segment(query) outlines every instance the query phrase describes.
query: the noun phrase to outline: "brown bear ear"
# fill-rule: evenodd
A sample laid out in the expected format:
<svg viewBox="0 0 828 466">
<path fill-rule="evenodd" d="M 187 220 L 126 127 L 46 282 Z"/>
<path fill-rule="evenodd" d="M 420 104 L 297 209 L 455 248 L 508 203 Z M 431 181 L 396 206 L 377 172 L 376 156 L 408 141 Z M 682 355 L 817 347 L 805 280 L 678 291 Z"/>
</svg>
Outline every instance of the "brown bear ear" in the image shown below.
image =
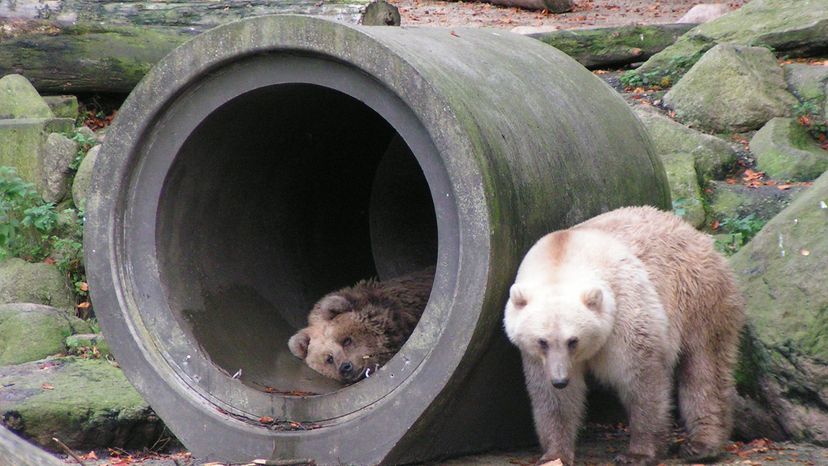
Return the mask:
<svg viewBox="0 0 828 466">
<path fill-rule="evenodd" d="M 323 298 L 318 302 L 317 307 L 319 311 L 317 316 L 324 320 L 331 320 L 340 314 L 353 310 L 353 307 L 347 299 L 339 295 L 331 295 Z"/>
<path fill-rule="evenodd" d="M 297 357 L 304 360 L 307 356 L 308 352 L 308 347 L 310 340 L 310 336 L 307 328 L 299 331 L 289 339 L 288 345 L 291 352 Z"/>
<path fill-rule="evenodd" d="M 517 309 L 525 307 L 528 301 L 522 289 L 515 283 L 510 289 L 510 300 L 513 306 Z"/>
<path fill-rule="evenodd" d="M 603 301 L 603 291 L 599 288 L 594 288 L 587 291 L 582 294 L 581 298 L 584 305 L 594 311 L 599 312 Z"/>
</svg>

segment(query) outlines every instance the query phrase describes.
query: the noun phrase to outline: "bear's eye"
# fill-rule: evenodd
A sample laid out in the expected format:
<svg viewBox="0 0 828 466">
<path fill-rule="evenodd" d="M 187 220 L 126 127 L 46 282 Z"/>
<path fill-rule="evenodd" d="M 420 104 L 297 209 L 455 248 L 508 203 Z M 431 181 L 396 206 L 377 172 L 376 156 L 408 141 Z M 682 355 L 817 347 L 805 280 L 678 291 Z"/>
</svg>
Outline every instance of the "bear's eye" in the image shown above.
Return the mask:
<svg viewBox="0 0 828 466">
<path fill-rule="evenodd" d="M 352 338 L 350 337 L 346 337 L 342 342 L 342 346 L 344 347 L 349 346 L 352 342 Z"/>
<path fill-rule="evenodd" d="M 574 350 L 577 346 L 579 339 L 576 337 L 571 337 L 567 342 L 568 347 L 570 350 Z"/>
<path fill-rule="evenodd" d="M 332 355 L 328 355 L 326 359 L 326 363 L 329 364 L 333 364 L 334 360 L 333 356 Z"/>
<path fill-rule="evenodd" d="M 538 344 L 542 351 L 543 349 L 545 352 L 548 348 L 549 347 L 548 342 L 546 339 L 539 339 L 538 342 Z"/>
</svg>

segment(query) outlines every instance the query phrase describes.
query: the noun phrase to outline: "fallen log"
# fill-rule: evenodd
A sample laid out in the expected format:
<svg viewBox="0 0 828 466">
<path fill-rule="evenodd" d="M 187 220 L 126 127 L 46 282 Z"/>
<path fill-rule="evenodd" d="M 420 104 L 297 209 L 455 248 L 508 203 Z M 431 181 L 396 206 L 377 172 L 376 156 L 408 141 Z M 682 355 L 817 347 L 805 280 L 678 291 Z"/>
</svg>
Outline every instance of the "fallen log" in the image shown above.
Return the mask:
<svg viewBox="0 0 828 466">
<path fill-rule="evenodd" d="M 674 43 L 677 38 L 696 26 L 695 24 L 655 24 L 653 25 L 633 25 L 617 27 L 562 30 L 527 35 L 557 48 L 567 54 L 586 67 L 592 69 L 630 64 L 643 61 Z"/>
</svg>

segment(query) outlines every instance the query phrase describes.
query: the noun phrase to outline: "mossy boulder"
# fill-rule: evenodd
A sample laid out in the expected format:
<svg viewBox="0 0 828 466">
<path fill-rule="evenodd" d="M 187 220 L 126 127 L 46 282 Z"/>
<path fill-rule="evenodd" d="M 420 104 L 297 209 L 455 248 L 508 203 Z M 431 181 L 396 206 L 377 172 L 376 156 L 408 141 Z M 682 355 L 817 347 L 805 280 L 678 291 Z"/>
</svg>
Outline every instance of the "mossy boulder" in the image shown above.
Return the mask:
<svg viewBox="0 0 828 466">
<path fill-rule="evenodd" d="M 775 186 L 766 186 L 750 187 L 740 184 L 730 184 L 719 181 L 715 181 L 708 185 L 712 187 L 709 205 L 711 215 L 720 221 L 727 218 L 737 219 L 746 217 L 752 214 L 757 218 L 766 221 L 771 219 L 789 205 L 795 197 L 809 188 L 803 186 L 794 186 L 783 190 Z"/>
<path fill-rule="evenodd" d="M 70 118 L 74 120 L 78 118 L 79 114 L 79 104 L 76 96 L 72 95 L 58 95 L 56 96 L 44 96 L 43 99 L 49 107 L 54 115 L 59 118 Z"/>
<path fill-rule="evenodd" d="M 0 304 L 0 366 L 35 361 L 67 350 L 65 344 L 67 337 L 76 333 L 89 333 L 91 329 L 88 323 L 69 314 L 64 310 L 42 305 L 26 303 Z"/>
<path fill-rule="evenodd" d="M 689 125 L 713 132 L 742 132 L 757 129 L 773 118 L 790 115 L 791 107 L 797 102 L 794 96 L 788 92 L 783 73 L 772 53 L 767 48 L 738 46 L 731 44 L 721 44 L 708 51 L 664 97 L 664 102 L 675 110 L 677 119 Z"/>
<path fill-rule="evenodd" d="M 0 412 L 5 426 L 46 449 L 59 450 L 52 438 L 58 438 L 72 449 L 83 450 L 98 448 L 139 448 L 151 446 L 162 434 L 163 424 L 123 375 L 122 371 L 106 360 L 65 357 L 0 367 L 0 378 L 3 382 L 3 394 L 0 398 Z"/>
<path fill-rule="evenodd" d="M 787 118 L 774 118 L 752 137 L 750 144 L 751 150 L 756 159 L 757 168 L 763 171 L 774 179 L 803 181 L 815 179 L 828 169 L 828 151 L 824 150 L 811 138 L 806 129 L 799 124 L 795 119 Z"/>
<path fill-rule="evenodd" d="M 0 78 L 0 119 L 45 118 L 52 118 L 55 116 L 47 104 L 32 85 L 25 77 L 15 74 L 11 74 Z"/>
<path fill-rule="evenodd" d="M 19 176 L 23 179 L 35 185 L 40 193 L 44 193 L 43 174 L 42 148 L 49 134 L 71 132 L 75 120 L 63 118 L 34 118 L 28 119 L 0 120 L 0 166 L 8 166 L 15 167 Z"/>
<path fill-rule="evenodd" d="M 809 190 L 801 194 L 784 210 L 772 219 L 754 238 L 730 260 L 742 287 L 750 326 L 744 342 L 737 377 L 741 394 L 755 400 L 767 408 L 789 437 L 828 445 L 828 324 L 828 267 L 828 240 L 828 173 L 820 177 Z"/>
<path fill-rule="evenodd" d="M 697 229 L 704 225 L 706 216 L 704 208 L 702 191 L 699 185 L 694 165 L 693 155 L 688 153 L 673 153 L 661 155 L 670 188 L 674 211 Z"/>
<path fill-rule="evenodd" d="M 63 275 L 54 265 L 43 263 L 29 263 L 19 258 L 10 258 L 0 262 L 0 304 L 15 303 L 29 303 L 42 304 L 73 312 L 75 304 L 73 296 Z"/>
<path fill-rule="evenodd" d="M 719 178 L 733 166 L 737 159 L 737 154 L 731 144 L 717 137 L 705 134 L 676 122 L 654 110 L 638 106 L 635 111 L 645 126 L 653 141 L 657 152 L 662 156 L 674 153 L 683 153 L 692 154 L 693 162 L 700 184 L 704 184 L 709 180 Z"/>
<path fill-rule="evenodd" d="M 708 50 L 721 43 L 730 43 L 749 46 L 769 46 L 778 53 L 790 56 L 808 56 L 820 53 L 828 48 L 828 3 L 824 0 L 753 0 L 741 8 L 712 21 L 699 25 L 681 37 L 671 46 L 652 57 L 636 71 L 640 74 L 647 74 L 660 77 L 670 75 L 676 79 Z"/>
<path fill-rule="evenodd" d="M 94 168 L 101 146 L 97 145 L 89 149 L 89 150 L 82 161 L 75 175 L 72 188 L 72 197 L 75 205 L 81 208 L 85 206 L 87 192 L 90 184 Z"/>
</svg>

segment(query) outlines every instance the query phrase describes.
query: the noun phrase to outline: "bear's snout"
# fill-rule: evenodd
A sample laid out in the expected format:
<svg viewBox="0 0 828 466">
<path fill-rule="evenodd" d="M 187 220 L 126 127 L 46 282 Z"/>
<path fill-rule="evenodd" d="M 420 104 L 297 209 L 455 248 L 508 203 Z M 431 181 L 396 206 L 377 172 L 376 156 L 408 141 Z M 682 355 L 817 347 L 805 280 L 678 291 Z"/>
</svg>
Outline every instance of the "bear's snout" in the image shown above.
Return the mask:
<svg viewBox="0 0 828 466">
<path fill-rule="evenodd" d="M 351 376 L 354 368 L 351 362 L 347 361 L 343 363 L 342 363 L 339 368 L 339 372 L 341 376 L 347 378 Z"/>
<path fill-rule="evenodd" d="M 566 387 L 569 383 L 569 378 L 563 378 L 561 379 L 553 379 L 552 382 L 553 387 L 557 389 L 562 389 Z"/>
</svg>

